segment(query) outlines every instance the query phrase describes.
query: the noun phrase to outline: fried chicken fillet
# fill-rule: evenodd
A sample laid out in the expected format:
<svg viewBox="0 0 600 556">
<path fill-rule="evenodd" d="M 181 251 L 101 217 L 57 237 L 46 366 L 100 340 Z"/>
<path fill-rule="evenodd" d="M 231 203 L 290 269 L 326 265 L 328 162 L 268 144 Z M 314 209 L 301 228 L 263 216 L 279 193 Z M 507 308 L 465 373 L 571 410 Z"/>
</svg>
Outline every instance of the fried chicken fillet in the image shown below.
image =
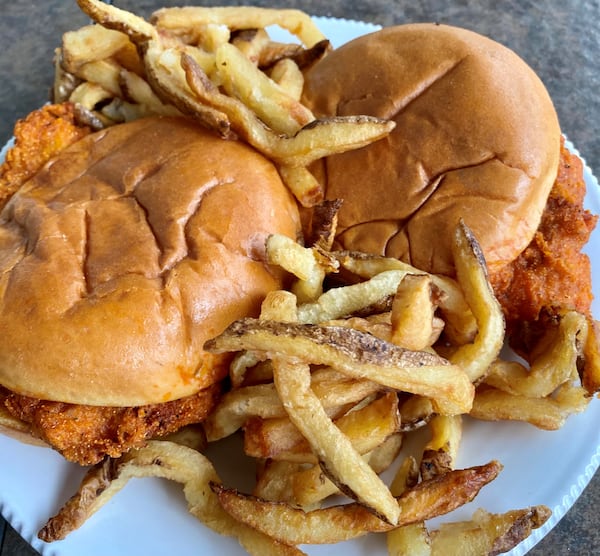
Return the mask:
<svg viewBox="0 0 600 556">
<path fill-rule="evenodd" d="M 583 208 L 586 186 L 583 177 L 583 164 L 580 158 L 566 148 L 562 140 L 558 174 L 547 201 L 540 225 L 529 245 L 514 261 L 489 275 L 496 295 L 503 308 L 507 324 L 507 331 L 512 347 L 527 354 L 545 328 L 545 321 L 562 312 L 573 310 L 589 315 L 593 298 L 589 257 L 582 252 L 599 218 Z"/>
</svg>

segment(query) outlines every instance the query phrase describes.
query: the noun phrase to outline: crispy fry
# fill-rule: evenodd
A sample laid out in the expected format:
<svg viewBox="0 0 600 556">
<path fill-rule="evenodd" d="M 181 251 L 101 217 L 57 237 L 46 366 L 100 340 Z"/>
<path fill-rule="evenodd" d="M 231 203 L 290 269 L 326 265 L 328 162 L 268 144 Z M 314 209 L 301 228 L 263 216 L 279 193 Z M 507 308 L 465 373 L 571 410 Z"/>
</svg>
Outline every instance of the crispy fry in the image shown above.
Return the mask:
<svg viewBox="0 0 600 556">
<path fill-rule="evenodd" d="M 386 537 L 388 552 L 389 556 L 429 556 L 431 552 L 428 533 L 427 529 L 423 521 L 399 527 L 387 532 Z M 395 475 L 390 487 L 392 492 L 395 496 L 399 496 L 406 490 L 412 488 L 418 483 L 419 475 L 419 469 L 416 460 L 411 456 L 407 456 L 402 463 Z"/>
<path fill-rule="evenodd" d="M 111 60 L 97 60 L 99 61 L 88 62 L 82 65 L 78 71 L 78 76 L 85 80 L 98 85 L 115 96 L 122 96 L 120 84 L 120 68 L 117 63 Z"/>
<path fill-rule="evenodd" d="M 446 414 L 464 413 L 470 410 L 474 391 L 472 385 L 462 370 L 436 355 L 426 352 L 412 352 L 351 329 L 302 324 L 284 324 L 252 319 L 244 319 L 234 323 L 221 335 L 205 344 L 204 349 L 210 352 L 238 351 L 245 349 L 264 351 L 268 357 L 280 355 L 332 367 L 350 376 L 372 380 L 390 388 L 431 397 L 437 410 Z"/>
<path fill-rule="evenodd" d="M 100 0 L 77 0 L 79 6 L 83 12 L 96 22 L 107 28 L 122 32 L 129 36 L 132 41 L 137 44 L 142 44 L 152 39 L 157 38 L 158 34 L 154 26 L 147 22 L 142 18 L 131 13 L 106 3 Z"/>
<path fill-rule="evenodd" d="M 396 523 L 399 516 L 399 509 L 398 505 L 383 482 L 353 447 L 349 438 L 342 433 L 332 422 L 325 412 L 319 400 L 310 388 L 310 370 L 308 365 L 291 363 L 281 358 L 274 358 L 274 379 L 277 390 L 290 419 L 307 440 L 326 474 L 344 492 L 362 503 L 376 513 L 392 523 Z"/>
<path fill-rule="evenodd" d="M 216 53 L 216 60 L 217 76 L 224 90 L 232 97 L 239 99 L 276 133 L 280 133 L 290 136 L 295 134 L 304 126 L 315 119 L 309 109 L 293 98 L 274 81 L 261 71 L 237 48 L 233 44 L 225 43 L 219 47 Z"/>
<path fill-rule="evenodd" d="M 279 172 L 284 182 L 303 207 L 309 208 L 323 201 L 324 194 L 323 187 L 314 176 L 306 167 L 288 165 L 283 163 L 278 166 Z"/>
<path fill-rule="evenodd" d="M 577 370 L 578 360 L 581 355 L 579 345 L 587 341 L 587 321 L 584 315 L 573 311 L 559 317 L 560 321 L 556 330 L 549 329 L 546 333 L 547 338 L 540 343 L 550 346 L 535 357 L 529 369 L 516 361 L 508 361 L 498 360 L 493 363 L 484 382 L 494 387 L 509 393 L 534 398 L 541 398 L 549 395 L 565 382 L 577 378 Z"/>
<path fill-rule="evenodd" d="M 285 91 L 290 98 L 299 101 L 302 93 L 304 82 L 304 77 L 297 63 L 290 58 L 283 58 L 274 64 L 270 72 L 270 77 L 281 89 Z"/>
<path fill-rule="evenodd" d="M 317 508 L 320 502 L 332 495 L 339 494 L 339 490 L 335 484 L 329 480 L 318 465 L 307 467 L 297 463 L 298 467 L 294 470 L 290 471 L 289 480 L 286 486 L 287 490 L 277 499 L 302 508 L 306 511 Z M 381 473 L 387 469 L 398 455 L 402 444 L 402 436 L 399 432 L 387 437 L 385 441 L 372 451 L 363 456 L 376 473 Z M 257 489 L 254 494 L 262 498 L 261 492 Z"/>
<path fill-rule="evenodd" d="M 485 260 L 478 243 L 470 230 L 461 222 L 457 227 L 453 244 L 453 252 L 457 276 L 467 301 L 477 321 L 478 331 L 473 343 L 460 346 L 450 357 L 451 362 L 461 367 L 468 375 L 473 382 L 477 381 L 482 378 L 492 363 L 498 356 L 503 345 L 505 326 L 502 310 L 492 291 L 488 278 Z"/>
<path fill-rule="evenodd" d="M 456 415 L 452 416 L 438 415 L 432 418 L 429 423 L 432 433 L 432 437 L 425 446 L 420 466 L 421 477 L 426 480 L 454 469 L 462 434 L 462 415 Z"/>
<path fill-rule="evenodd" d="M 310 47 L 326 38 L 308 15 L 298 10 L 282 10 L 253 7 L 242 6 L 238 7 L 217 7 L 205 8 L 199 7 L 165 8 L 155 11 L 150 20 L 159 28 L 175 31 L 182 28 L 186 29 L 208 23 L 214 23 L 226 26 L 233 30 L 266 28 L 270 25 L 278 25 L 299 38 L 305 45 Z"/>
<path fill-rule="evenodd" d="M 555 397 L 533 398 L 512 394 L 488 387 L 478 389 L 475 397 L 470 415 L 478 419 L 494 421 L 503 420 L 525 421 L 539 428 L 547 430 L 556 430 L 562 427 L 567 417 L 572 414 L 584 411 L 590 401 L 584 388 L 565 384 L 558 389 Z"/>
<path fill-rule="evenodd" d="M 185 85 L 185 77 L 180 66 L 180 53 L 171 50 L 165 51 L 156 39 L 147 43 L 144 59 L 148 80 L 154 90 L 163 100 L 176 106 L 180 111 L 193 117 L 203 124 L 219 133 L 225 137 L 229 135 L 231 126 L 230 122 L 226 114 L 198 101 Z"/>
<path fill-rule="evenodd" d="M 590 396 L 600 391 L 600 322 L 589 318 L 588 321 L 588 334 L 587 339 L 583 347 L 583 351 L 585 362 L 582 372 L 582 384 Z"/>
<path fill-rule="evenodd" d="M 56 516 L 50 519 L 37 536 L 47 542 L 64 538 L 70 532 L 79 527 L 86 518 L 94 513 L 123 488 L 130 479 L 136 477 L 161 477 L 184 484 L 184 492 L 191 512 L 203 523 L 221 534 L 237 537 L 240 543 L 249 553 L 257 555 L 282 555 L 297 556 L 303 553 L 297 549 L 278 542 L 259 532 L 236 521 L 223 511 L 209 485 L 221 482 L 210 461 L 198 452 L 188 447 L 165 441 L 150 441 L 146 447 L 134 450 L 116 460 L 107 459 L 89 470 L 78 491 L 66 504 Z"/>
<path fill-rule="evenodd" d="M 442 524 L 439 529 L 430 533 L 432 556 L 445 556 L 449 554 L 460 554 L 464 556 L 478 556 L 484 554 L 498 554 L 508 552 L 531 534 L 532 530 L 541 527 L 551 515 L 551 511 L 545 506 L 535 506 L 519 510 L 514 510 L 501 514 L 492 514 L 481 509 L 475 512 L 471 521 Z"/>
<path fill-rule="evenodd" d="M 254 112 L 242 102 L 220 93 L 206 76 L 197 62 L 188 54 L 184 53 L 181 58 L 181 63 L 186 75 L 189 86 L 201 101 L 227 114 L 235 128 L 236 132 L 258 150 L 280 165 L 295 167 L 305 167 L 314 161 L 329 155 L 359 148 L 388 135 L 395 126 L 394 122 L 366 116 L 353 116 L 316 120 L 305 126 L 292 136 L 282 137 L 265 126 Z"/>
<path fill-rule="evenodd" d="M 434 322 L 436 306 L 433 296 L 433 285 L 429 275 L 421 275 L 407 274 L 399 284 L 393 300 L 391 315 L 392 334 L 391 341 L 396 344 L 411 350 L 423 350 L 433 345 L 442 330 L 434 326 Z"/>
<path fill-rule="evenodd" d="M 400 409 L 402 425 L 402 431 L 407 432 L 420 428 L 428 423 L 434 417 L 434 410 L 433 405 L 430 399 L 422 396 L 413 395 L 401 404 Z"/>
<path fill-rule="evenodd" d="M 333 543 L 359 537 L 371 532 L 385 532 L 399 526 L 426 520 L 447 513 L 469 501 L 476 496 L 480 489 L 494 479 L 501 470 L 501 465 L 494 461 L 482 466 L 453 471 L 429 481 L 424 481 L 400 495 L 397 499 L 400 509 L 399 522 L 394 526 L 378 518 L 363 506 L 353 503 L 319 509 L 308 512 L 293 508 L 287 504 L 268 502 L 225 488 L 217 484 L 213 486 L 224 509 L 235 518 L 280 541 L 290 544 L 316 544 Z"/>
<path fill-rule="evenodd" d="M 101 25 L 87 25 L 76 30 L 66 32 L 63 36 L 62 58 L 61 62 L 64 69 L 69 72 L 76 74 L 81 65 L 91 62 L 98 61 L 109 58 L 113 56 L 126 46 L 129 42 L 128 36 L 118 31 L 106 28 Z"/>
<path fill-rule="evenodd" d="M 302 462 L 300 463 L 316 463 L 317 459 L 310 449 L 308 441 L 288 419 L 253 419 L 246 422 L 244 441 L 245 453 L 253 457 Z M 373 450 L 384 442 L 388 436 L 398 431 L 400 425 L 397 403 L 397 396 L 393 393 L 388 393 L 362 407 L 344 414 L 334 419 L 335 426 L 345 435 L 358 453 L 365 454 Z M 344 408 L 345 404 L 338 400 L 336 406 L 329 406 L 329 409 Z"/>
<path fill-rule="evenodd" d="M 154 92 L 146 80 L 135 73 L 122 68 L 119 74 L 119 81 L 123 95 L 126 99 L 143 106 L 149 115 L 155 115 L 176 116 L 182 114 L 173 106 L 162 102 Z"/>
<path fill-rule="evenodd" d="M 298 308 L 298 320 L 303 323 L 317 323 L 340 318 L 351 315 L 364 308 L 377 303 L 394 295 L 405 274 L 403 271 L 389 270 L 376 275 L 367 281 L 352 285 L 330 289 L 312 303 L 305 303 Z"/>
<path fill-rule="evenodd" d="M 445 319 L 445 334 L 457 345 L 461 345 L 472 341 L 477 331 L 477 324 L 461 289 L 454 279 L 443 276 L 431 275 L 433 284 L 445 294 L 439 301 L 440 309 Z M 380 273 L 390 270 L 395 270 L 413 274 L 424 274 L 423 272 L 408 264 L 393 258 L 346 251 L 339 251 L 332 254 L 338 258 L 342 267 L 363 278 L 371 278 Z"/>
<path fill-rule="evenodd" d="M 208 440 L 213 441 L 228 436 L 243 426 L 247 419 L 253 416 L 265 419 L 282 417 L 286 415 L 285 411 L 273 384 L 269 383 L 237 388 L 226 393 L 215 409 L 208 417 L 204 424 Z M 313 388 L 325 408 L 331 408 L 356 403 L 381 389 L 376 383 L 363 380 L 339 380 L 315 381 L 313 376 Z"/>
<path fill-rule="evenodd" d="M 89 110 L 94 110 L 97 104 L 109 99 L 112 98 L 113 94 L 98 84 L 87 81 L 78 85 L 71 93 L 69 97 L 70 102 L 78 104 Z"/>
</svg>

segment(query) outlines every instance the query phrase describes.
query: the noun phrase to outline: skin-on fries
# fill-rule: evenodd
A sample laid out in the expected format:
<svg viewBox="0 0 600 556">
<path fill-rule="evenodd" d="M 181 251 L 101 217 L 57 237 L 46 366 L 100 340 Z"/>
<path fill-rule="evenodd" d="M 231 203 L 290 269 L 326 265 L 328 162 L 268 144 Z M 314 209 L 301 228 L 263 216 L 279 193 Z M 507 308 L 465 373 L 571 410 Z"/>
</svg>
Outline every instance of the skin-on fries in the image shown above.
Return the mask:
<svg viewBox="0 0 600 556">
<path fill-rule="evenodd" d="M 264 501 L 217 485 L 212 485 L 224 509 L 237 519 L 282 542 L 294 545 L 299 544 L 328 544 L 359 537 L 371 532 L 386 532 L 398 526 L 426 520 L 447 513 L 472 499 L 483 486 L 495 478 L 501 469 L 499 462 L 491 462 L 486 465 L 450 472 L 429 481 L 422 482 L 401 494 L 397 499 L 400 510 L 398 523 L 394 525 L 380 519 L 363 506 L 356 503 L 333 506 L 307 512 L 297 509 L 285 504 Z"/>
<path fill-rule="evenodd" d="M 271 25 L 277 25 L 287 30 L 298 37 L 305 45 L 310 47 L 326 38 L 306 13 L 296 10 L 275 10 L 253 7 L 213 7 L 209 8 L 195 7 L 185 7 L 183 8 L 164 8 L 154 13 L 152 21 L 157 27 L 173 31 L 199 26 L 208 22 L 226 26 L 233 30 L 242 29 L 253 29 L 264 28 Z"/>
<path fill-rule="evenodd" d="M 550 346 L 534 359 L 529 369 L 517 361 L 508 361 L 498 360 L 491 365 L 489 373 L 484 382 L 508 393 L 536 398 L 541 398 L 549 395 L 565 382 L 576 379 L 577 361 L 581 354 L 580 344 L 587 342 L 587 320 L 583 315 L 576 312 L 570 312 L 559 317 L 560 321 L 556 330 L 550 329 L 546 332 L 547 338 L 542 339 L 542 343 Z"/>
<path fill-rule="evenodd" d="M 352 329 L 304 324 L 284 324 L 247 318 L 233 323 L 223 334 L 205 343 L 204 350 L 216 353 L 248 349 L 265 352 L 267 356 L 277 354 L 315 364 L 327 365 L 356 378 L 365 378 L 394 389 L 430 397 L 439 413 L 452 414 L 468 412 L 471 406 L 474 392 L 473 386 L 461 369 L 450 364 L 445 360 L 429 352 L 412 352 Z"/>
<path fill-rule="evenodd" d="M 440 311 L 443 315 L 445 323 L 444 332 L 454 344 L 459 345 L 466 344 L 474 339 L 477 329 L 476 322 L 462 290 L 455 280 L 444 276 L 432 275 L 431 279 L 434 285 L 441 290 L 445 295 L 439 299 Z M 423 274 L 418 269 L 397 259 L 372 255 L 343 251 L 333 253 L 338 259 L 343 268 L 363 278 L 371 278 L 383 272 L 390 270 L 396 270 L 414 274 Z"/>
<path fill-rule="evenodd" d="M 97 32 L 93 25 L 71 35 L 64 41 L 57 72 L 57 81 L 69 82 L 68 75 L 99 85 L 114 97 L 111 110 L 95 114 L 95 123 L 102 126 L 174 110 L 192 117 L 227 138 L 232 131 L 272 160 L 281 170 L 282 178 L 302 205 L 310 207 L 322 200 L 322 187 L 306 167 L 321 157 L 358 148 L 389 135 L 395 122 L 369 117 L 344 117 L 317 121 L 309 109 L 298 100 L 303 86 L 302 68 L 312 63 L 327 51 L 328 43 L 310 18 L 300 11 L 253 8 L 172 8 L 155 12 L 151 23 L 135 15 L 97 0 L 78 0 L 82 10 L 106 29 Z M 146 79 L 158 98 L 149 98 L 146 91 L 135 98 L 136 106 L 127 106 L 118 78 L 125 50 L 129 59 L 125 69 L 137 68 L 140 79 Z M 270 40 L 264 25 L 279 25 L 298 37 L 307 47 L 280 45 Z M 83 46 L 91 36 L 101 44 L 98 53 L 85 58 Z M 131 63 L 132 45 L 138 48 L 138 59 Z M 58 92 L 69 90 L 58 82 L 54 86 Z"/>
<path fill-rule="evenodd" d="M 523 540 L 528 537 L 533 529 L 537 529 L 547 521 L 551 514 L 550 509 L 542 505 L 520 510 L 509 511 L 503 514 L 491 514 L 481 509 L 476 512 L 471 521 L 442 524 L 439 529 L 430 532 L 431 556 L 445 556 L 449 554 L 459 554 L 463 556 L 476 556 L 484 554 L 497 554 L 508 552 Z"/>
<path fill-rule="evenodd" d="M 505 323 L 501 308 L 494 295 L 487 277 L 487 267 L 479 245 L 471 232 L 462 221 L 456 228 L 453 250 L 457 276 L 459 281 L 463 286 L 464 295 L 477 321 L 478 331 L 473 343 L 460 346 L 450 357 L 450 361 L 459 366 L 467 373 L 472 382 L 480 380 L 485 374 L 491 364 L 499 354 L 504 342 Z"/>
<path fill-rule="evenodd" d="M 421 477 L 424 479 L 432 478 L 455 468 L 455 463 L 459 448 L 462 432 L 462 416 L 458 415 L 451 416 L 437 415 L 428 423 L 433 435 L 425 447 L 420 466 Z"/>
<path fill-rule="evenodd" d="M 291 420 L 307 440 L 325 473 L 342 491 L 358 501 L 378 515 L 393 524 L 397 523 L 400 515 L 400 508 L 388 489 L 378 476 L 354 448 L 349 438 L 333 424 L 310 387 L 310 367 L 305 364 L 290 363 L 282 358 L 274 358 L 274 380 L 279 394 Z"/>
<path fill-rule="evenodd" d="M 204 424 L 207 436 L 211 442 L 230 435 L 243 426 L 250 417 L 259 417 L 265 419 L 282 417 L 286 415 L 273 383 L 267 383 L 237 388 L 226 393 L 216 409 L 207 419 Z M 328 380 L 319 380 L 319 370 L 313 374 L 312 388 L 325 409 L 332 408 L 356 403 L 381 390 L 381 386 L 371 381 L 350 379 L 345 381 L 339 378 Z"/>
<path fill-rule="evenodd" d="M 316 458 L 306 439 L 288 419 L 269 419 L 256 418 L 246 420 L 244 430 L 244 448 L 247 455 L 258 458 L 267 458 L 277 460 L 295 461 L 303 463 L 316 462 Z M 384 442 L 392 434 L 398 431 L 400 426 L 396 394 L 390 392 L 360 408 L 345 413 L 333 421 L 359 454 L 369 453 Z M 340 404 L 335 408 L 342 412 L 346 406 Z M 329 416 L 331 412 L 324 408 Z"/>
<path fill-rule="evenodd" d="M 567 384 L 563 384 L 552 397 L 535 398 L 512 394 L 485 386 L 477 390 L 471 411 L 471 416 L 479 419 L 492 421 L 507 420 L 525 421 L 539 428 L 547 430 L 557 430 L 563 426 L 568 416 L 574 413 L 579 413 L 585 410 L 590 400 L 584 388 Z"/>
<path fill-rule="evenodd" d="M 191 512 L 209 527 L 222 534 L 236 537 L 251 555 L 281 555 L 298 556 L 304 553 L 293 547 L 283 544 L 233 519 L 222 509 L 209 485 L 221 482 L 214 468 L 208 459 L 194 449 L 166 441 L 151 441 L 144 448 L 136 449 L 116 460 L 107 459 L 89 470 L 78 491 L 67 503 L 55 517 L 51 518 L 39 533 L 40 538 L 47 541 L 62 539 L 101 507 L 126 485 L 132 477 L 160 477 L 181 483 Z"/>
</svg>

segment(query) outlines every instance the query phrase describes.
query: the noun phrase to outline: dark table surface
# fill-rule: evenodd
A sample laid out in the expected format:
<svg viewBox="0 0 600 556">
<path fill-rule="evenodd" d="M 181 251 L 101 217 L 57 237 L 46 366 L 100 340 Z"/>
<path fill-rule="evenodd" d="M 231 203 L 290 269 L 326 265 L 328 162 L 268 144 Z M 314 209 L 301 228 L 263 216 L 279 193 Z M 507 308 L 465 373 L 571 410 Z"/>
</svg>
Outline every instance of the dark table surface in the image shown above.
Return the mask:
<svg viewBox="0 0 600 556">
<path fill-rule="evenodd" d="M 600 0 L 422 0 L 418 2 L 403 0 L 364 0 L 360 2 L 345 2 L 338 0 L 323 2 L 307 0 L 274 2 L 256 0 L 254 5 L 300 8 L 312 14 L 363 20 L 383 25 L 422 21 L 434 21 L 463 26 L 487 35 L 510 47 L 523 57 L 541 77 L 553 98 L 565 134 L 573 141 L 596 175 L 600 175 L 600 135 L 597 130 L 600 123 Z M 74 0 L 2 0 L 0 9 L 0 145 L 11 137 L 14 121 L 45 102 L 52 77 L 52 53 L 63 32 L 86 23 L 86 18 L 79 11 Z M 574 506 L 552 531 L 529 553 L 535 556 L 588 555 L 600 553 L 600 540 L 598 512 L 600 505 L 600 479 L 597 473 Z M 5 521 L 0 518 L 0 556 L 22 556 L 36 554 Z M 115 0 L 118 6 L 145 16 L 158 6 L 185 4 L 180 0 Z M 213 3 L 217 5 L 239 4 L 224 1 Z M 0 458 L 11 457 L 1 453 Z"/>
</svg>

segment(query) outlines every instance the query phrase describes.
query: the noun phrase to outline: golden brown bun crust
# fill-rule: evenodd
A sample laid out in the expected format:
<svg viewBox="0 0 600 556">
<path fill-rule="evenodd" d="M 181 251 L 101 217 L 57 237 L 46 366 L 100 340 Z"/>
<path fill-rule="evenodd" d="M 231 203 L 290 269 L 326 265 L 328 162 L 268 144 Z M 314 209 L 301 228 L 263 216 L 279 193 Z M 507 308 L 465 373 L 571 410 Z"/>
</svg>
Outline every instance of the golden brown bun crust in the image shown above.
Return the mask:
<svg viewBox="0 0 600 556">
<path fill-rule="evenodd" d="M 329 54 L 306 74 L 304 99 L 317 116 L 365 114 L 394 119 L 398 125 L 389 137 L 361 150 L 327 158 L 325 170 L 327 198 L 344 198 L 339 218 L 339 243 L 344 247 L 400 257 L 425 270 L 452 274 L 449 239 L 458 219 L 462 216 L 478 237 L 491 268 L 513 260 L 530 241 L 537 227 L 558 167 L 560 132 L 557 116 L 546 89 L 534 72 L 513 52 L 494 41 L 467 30 L 437 24 L 412 24 L 388 28 L 358 39 Z"/>
<path fill-rule="evenodd" d="M 15 194 L 0 216 L 0 384 L 13 391 L 38 398 L 79 404 L 129 406 L 158 403 L 191 395 L 224 376 L 224 362 L 202 351 L 203 342 L 221 332 L 232 320 L 257 312 L 265 293 L 281 286 L 281 276 L 264 264 L 264 241 L 271 232 L 297 238 L 299 219 L 295 202 L 282 183 L 273 164 L 241 142 L 223 140 L 183 119 L 152 118 L 114 127 L 86 137 L 53 159 Z"/>
</svg>

